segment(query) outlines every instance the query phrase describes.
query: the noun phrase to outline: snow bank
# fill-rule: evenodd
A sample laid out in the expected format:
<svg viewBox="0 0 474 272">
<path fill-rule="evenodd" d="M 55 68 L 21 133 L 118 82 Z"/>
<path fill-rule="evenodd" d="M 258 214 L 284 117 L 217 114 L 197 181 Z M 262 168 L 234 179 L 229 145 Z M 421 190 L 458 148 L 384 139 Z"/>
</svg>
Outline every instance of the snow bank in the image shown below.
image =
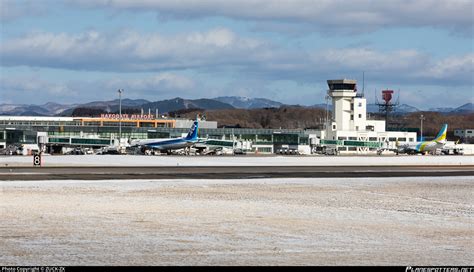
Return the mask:
<svg viewBox="0 0 474 272">
<path fill-rule="evenodd" d="M 218 156 L 214 157 L 208 156 L 158 156 L 106 155 L 73 155 L 69 156 L 43 156 L 42 160 L 44 166 L 340 166 L 359 166 L 375 165 L 379 166 L 388 165 L 474 165 L 474 156 L 362 156 L 264 156 L 260 157 L 256 156 Z M 33 162 L 32 156 L 0 156 L 0 167 L 11 166 L 32 166 Z"/>
</svg>

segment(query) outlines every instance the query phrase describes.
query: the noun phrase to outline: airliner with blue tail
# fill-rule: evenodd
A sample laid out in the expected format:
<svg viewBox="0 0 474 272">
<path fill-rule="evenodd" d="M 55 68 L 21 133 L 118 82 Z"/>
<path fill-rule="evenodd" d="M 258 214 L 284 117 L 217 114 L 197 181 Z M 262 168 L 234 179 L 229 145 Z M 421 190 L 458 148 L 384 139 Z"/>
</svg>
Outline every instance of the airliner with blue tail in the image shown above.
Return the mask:
<svg viewBox="0 0 474 272">
<path fill-rule="evenodd" d="M 168 151 L 172 150 L 181 149 L 193 146 L 194 144 L 198 142 L 198 135 L 199 125 L 197 119 L 193 124 L 188 133 L 185 137 L 175 138 L 157 139 L 135 140 L 131 142 L 131 147 L 145 147 L 155 149 L 161 151 Z"/>
<path fill-rule="evenodd" d="M 428 152 L 434 152 L 438 149 L 442 149 L 445 146 L 446 142 L 447 129 L 448 125 L 444 124 L 442 128 L 434 140 L 428 141 L 417 142 L 400 145 L 399 146 L 397 142 L 397 153 L 403 153 L 414 154 L 419 153 L 424 154 Z"/>
</svg>

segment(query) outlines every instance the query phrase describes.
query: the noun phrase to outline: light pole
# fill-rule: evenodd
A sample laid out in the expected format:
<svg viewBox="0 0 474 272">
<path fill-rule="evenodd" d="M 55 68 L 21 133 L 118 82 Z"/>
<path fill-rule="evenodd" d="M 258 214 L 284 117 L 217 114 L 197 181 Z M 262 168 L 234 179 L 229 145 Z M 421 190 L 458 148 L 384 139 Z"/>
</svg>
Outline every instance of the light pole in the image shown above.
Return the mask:
<svg viewBox="0 0 474 272">
<path fill-rule="evenodd" d="M 233 153 L 234 153 L 235 147 L 235 141 L 234 128 L 232 128 L 232 142 L 233 140 L 232 145 L 233 146 L 232 149 Z"/>
<path fill-rule="evenodd" d="M 421 124 L 420 125 L 420 141 L 423 141 L 423 120 L 425 120 L 425 118 L 423 114 L 421 114 L 420 117 Z"/>
<path fill-rule="evenodd" d="M 121 123 L 122 119 L 121 110 L 121 97 L 123 90 L 124 89 L 120 89 L 118 90 L 119 98 L 119 148 L 121 145 Z"/>
<path fill-rule="evenodd" d="M 325 125 L 326 133 L 328 133 L 329 121 L 329 115 L 328 106 L 330 97 L 328 93 L 325 97 L 326 105 L 326 120 Z"/>
</svg>

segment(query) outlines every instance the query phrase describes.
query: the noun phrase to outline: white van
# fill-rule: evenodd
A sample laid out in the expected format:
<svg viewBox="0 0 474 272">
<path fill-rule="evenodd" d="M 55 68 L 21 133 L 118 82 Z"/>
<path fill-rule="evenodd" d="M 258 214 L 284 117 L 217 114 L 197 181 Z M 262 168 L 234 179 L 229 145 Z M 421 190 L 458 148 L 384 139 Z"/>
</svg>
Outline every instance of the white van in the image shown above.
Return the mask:
<svg viewBox="0 0 474 272">
<path fill-rule="evenodd" d="M 40 153 L 40 150 L 38 145 L 36 144 L 22 144 L 21 147 L 21 154 L 27 156 L 27 155 L 31 155 L 35 154 Z"/>
</svg>

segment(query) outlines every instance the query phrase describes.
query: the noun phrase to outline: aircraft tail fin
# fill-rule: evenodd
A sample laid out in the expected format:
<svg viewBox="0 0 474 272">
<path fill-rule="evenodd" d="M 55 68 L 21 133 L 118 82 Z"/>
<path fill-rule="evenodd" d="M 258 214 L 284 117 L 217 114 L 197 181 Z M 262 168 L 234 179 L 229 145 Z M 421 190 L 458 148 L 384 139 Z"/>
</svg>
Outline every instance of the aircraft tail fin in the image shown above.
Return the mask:
<svg viewBox="0 0 474 272">
<path fill-rule="evenodd" d="M 185 139 L 188 140 L 197 140 L 198 138 L 198 133 L 199 125 L 197 119 L 193 124 L 187 135 Z"/>
<path fill-rule="evenodd" d="M 448 125 L 446 124 L 444 124 L 442 128 L 434 140 L 434 141 L 442 143 L 445 143 L 446 141 L 447 129 Z"/>
</svg>

